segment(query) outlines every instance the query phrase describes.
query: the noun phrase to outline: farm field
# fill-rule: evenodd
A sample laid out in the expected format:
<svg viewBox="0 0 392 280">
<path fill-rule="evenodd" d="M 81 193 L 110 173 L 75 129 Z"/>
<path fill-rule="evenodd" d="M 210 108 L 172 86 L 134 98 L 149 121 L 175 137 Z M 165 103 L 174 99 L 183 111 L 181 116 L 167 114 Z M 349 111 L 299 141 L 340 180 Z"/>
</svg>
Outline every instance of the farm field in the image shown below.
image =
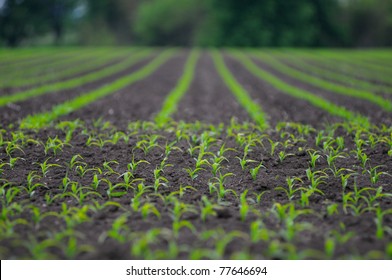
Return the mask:
<svg viewBox="0 0 392 280">
<path fill-rule="evenodd" d="M 223 49 L 85 48 L 0 50 L 0 259 L 392 259 L 392 50 Z"/>
</svg>

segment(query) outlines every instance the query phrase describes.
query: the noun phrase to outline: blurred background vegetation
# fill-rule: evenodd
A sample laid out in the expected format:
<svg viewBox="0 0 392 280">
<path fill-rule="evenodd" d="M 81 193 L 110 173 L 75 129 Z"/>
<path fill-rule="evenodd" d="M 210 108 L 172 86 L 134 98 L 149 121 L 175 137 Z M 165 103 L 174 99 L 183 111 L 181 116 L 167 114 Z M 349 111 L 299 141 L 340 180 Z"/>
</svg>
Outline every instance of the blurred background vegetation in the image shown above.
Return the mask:
<svg viewBox="0 0 392 280">
<path fill-rule="evenodd" d="M 291 47 L 384 47 L 392 45 L 392 0 L 218 0 L 0 0 L 0 46 L 74 45 L 138 45 L 161 46 L 209 46 L 274 47 L 278 46 Z"/>
</svg>

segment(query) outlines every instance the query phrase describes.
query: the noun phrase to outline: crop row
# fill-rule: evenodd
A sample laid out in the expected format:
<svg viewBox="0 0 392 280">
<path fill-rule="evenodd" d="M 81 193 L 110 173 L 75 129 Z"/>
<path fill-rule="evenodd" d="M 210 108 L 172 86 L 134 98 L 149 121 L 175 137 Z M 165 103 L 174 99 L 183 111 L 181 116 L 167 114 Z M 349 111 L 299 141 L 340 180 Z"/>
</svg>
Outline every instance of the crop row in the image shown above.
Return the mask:
<svg viewBox="0 0 392 280">
<path fill-rule="evenodd" d="M 346 120 L 359 123 L 366 127 L 370 126 L 369 121 L 366 117 L 328 100 L 313 93 L 291 85 L 272 73 L 265 70 L 255 64 L 247 54 L 256 56 L 275 70 L 303 82 L 331 92 L 364 100 L 376 104 L 389 113 L 392 109 L 392 103 L 388 99 L 374 93 L 345 86 L 330 82 L 291 67 L 279 61 L 279 54 L 268 55 L 258 52 L 242 52 L 234 50 L 227 53 L 238 60 L 253 75 L 274 87 L 282 93 L 304 100 L 310 105 Z M 164 59 L 155 60 L 140 70 L 123 77 L 117 79 L 111 83 L 86 93 L 74 99 L 53 107 L 50 111 L 39 113 L 22 120 L 21 127 L 28 128 L 41 128 L 60 117 L 83 107 L 103 97 L 113 93 L 133 83 L 146 77 L 156 70 L 164 62 L 168 60 L 169 56 L 163 55 Z M 24 101 L 41 95 L 53 93 L 63 90 L 76 88 L 111 76 L 120 73 L 129 68 L 137 62 L 150 56 L 153 50 L 147 49 L 134 52 L 130 57 L 107 67 L 70 79 L 32 88 L 27 90 L 6 95 L 0 97 L 0 106 L 4 106 L 10 103 Z M 216 68 L 223 81 L 246 111 L 257 124 L 264 128 L 268 127 L 266 116 L 260 104 L 255 103 L 226 66 L 220 51 L 210 52 Z M 179 79 L 177 85 L 169 94 L 156 118 L 158 122 L 163 123 L 167 122 L 175 111 L 181 98 L 188 90 L 193 79 L 199 55 L 199 51 L 194 50 L 190 55 L 184 69 L 183 77 Z M 77 66 L 73 69 L 68 69 L 75 73 L 80 72 L 87 67 L 93 68 L 98 64 Z M 109 55 L 98 62 L 102 64 L 113 56 Z M 43 75 L 42 81 L 48 76 Z M 175 50 L 168 50 L 169 54 Z"/>
<path fill-rule="evenodd" d="M 149 55 L 149 51 L 147 50 L 138 54 L 130 56 L 119 63 L 113 65 L 91 73 L 89 74 L 79 76 L 75 78 L 64 81 L 59 82 L 45 85 L 28 90 L 0 97 L 0 106 L 3 106 L 9 103 L 15 102 L 19 102 L 27 99 L 45 94 L 49 94 L 55 92 L 59 90 L 64 90 L 73 88 L 95 81 L 116 73 L 126 69 L 133 65 L 139 61 L 145 58 Z"/>
<path fill-rule="evenodd" d="M 375 92 L 383 92 L 392 93 L 392 86 L 385 85 L 381 84 L 372 83 L 372 82 L 350 76 L 346 75 L 342 75 L 337 73 L 333 70 L 329 70 L 318 65 L 313 64 L 308 60 L 304 60 L 302 56 L 297 56 L 290 54 L 286 54 L 280 53 L 279 55 L 275 55 L 276 59 L 280 59 L 284 62 L 288 62 L 288 66 L 292 66 L 293 68 L 298 69 L 306 73 L 310 73 L 317 76 L 333 82 L 356 88 L 362 89 Z"/>
<path fill-rule="evenodd" d="M 35 66 L 33 66 L 27 70 L 23 69 L 21 72 L 20 77 L 11 72 L 8 77 L 7 75 L 2 82 L 2 87 L 18 87 L 36 85 L 42 84 L 46 82 L 56 82 L 56 80 L 65 79 L 84 72 L 93 70 L 98 67 L 104 66 L 114 60 L 125 57 L 130 51 L 125 52 L 120 52 L 115 54 L 107 52 L 103 53 L 99 52 L 88 55 L 80 56 L 62 62 L 61 64 L 54 68 L 52 66 L 43 66 L 41 70 Z M 30 70 L 35 75 L 25 75 Z M 16 68 L 20 70 L 20 67 Z"/>
<path fill-rule="evenodd" d="M 352 76 L 357 77 L 361 79 L 373 81 L 378 81 L 390 85 L 390 76 L 386 75 L 383 71 L 373 71 L 363 66 L 361 67 L 357 65 L 354 65 L 350 62 L 356 59 L 351 58 L 350 61 L 332 60 L 330 58 L 321 56 L 317 53 L 307 52 L 300 52 L 299 55 L 311 61 L 316 65 L 334 71 L 343 75 Z"/>
<path fill-rule="evenodd" d="M 80 96 L 56 106 L 53 107 L 50 111 L 29 116 L 21 121 L 20 128 L 38 129 L 44 127 L 61 116 L 66 115 L 87 105 L 103 97 L 114 93 L 119 90 L 124 88 L 146 77 L 156 70 L 173 55 L 173 50 L 166 50 L 159 55 L 159 56 L 142 68 L 128 75 L 118 79 L 111 83 L 103 86 L 95 90 L 86 93 Z"/>
<path fill-rule="evenodd" d="M 324 110 L 332 115 L 338 116 L 349 121 L 352 121 L 367 126 L 369 125 L 369 121 L 365 117 L 351 111 L 350 111 L 343 107 L 334 104 L 325 99 L 305 90 L 302 90 L 294 86 L 289 85 L 282 80 L 266 71 L 260 68 L 255 64 L 247 57 L 243 54 L 239 52 L 232 52 L 232 55 L 240 61 L 249 71 L 249 72 L 272 85 L 277 89 L 286 94 L 288 94 L 297 98 L 305 100 L 314 106 L 323 110 Z"/>
<path fill-rule="evenodd" d="M 0 219 L 0 254 L 2 258 L 80 258 L 100 255 L 99 248 L 107 246 L 124 254 L 118 257 L 171 259 L 270 258 L 297 259 L 320 258 L 392 258 L 391 232 L 388 223 L 391 217 L 390 161 L 385 160 L 381 166 L 378 158 L 386 148 L 392 157 L 391 128 L 383 126 L 367 128 L 347 123 L 338 123 L 319 132 L 309 126 L 294 124 L 280 124 L 274 128 L 275 134 L 263 133 L 258 126 L 233 122 L 224 127 L 169 122 L 162 125 L 145 122 L 130 123 L 126 131 L 118 131 L 108 123 L 97 122 L 89 127 L 79 121 L 58 123 L 55 137 L 27 133 L 23 131 L 0 132 L 1 165 L 0 170 L 2 181 L 0 196 L 2 207 Z M 24 161 L 34 154 L 40 155 L 26 167 Z M 294 160 L 302 167 L 290 170 L 286 169 Z M 360 248 L 362 243 L 372 241 L 372 247 Z M 93 159 L 89 157 L 91 153 L 102 156 Z"/>
<path fill-rule="evenodd" d="M 258 54 L 257 57 L 259 57 L 262 61 L 278 71 L 284 74 L 294 78 L 302 82 L 313 85 L 320 88 L 324 89 L 337 94 L 345 95 L 357 98 L 366 100 L 375 104 L 387 111 L 390 112 L 392 111 L 392 102 L 373 93 L 352 88 L 332 83 L 308 74 L 302 72 L 289 67 L 270 56 L 266 56 L 262 54 Z"/>
</svg>

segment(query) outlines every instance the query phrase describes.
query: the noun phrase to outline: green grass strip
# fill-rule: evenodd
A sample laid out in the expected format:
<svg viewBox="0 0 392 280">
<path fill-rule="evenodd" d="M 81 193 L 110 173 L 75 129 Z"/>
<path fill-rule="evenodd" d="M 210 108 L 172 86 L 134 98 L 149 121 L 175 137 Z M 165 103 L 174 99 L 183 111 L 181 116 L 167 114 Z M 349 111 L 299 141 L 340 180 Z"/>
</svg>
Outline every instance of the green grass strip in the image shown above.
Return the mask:
<svg viewBox="0 0 392 280">
<path fill-rule="evenodd" d="M 41 83 L 48 82 L 56 82 L 56 80 L 66 78 L 85 71 L 89 71 L 106 64 L 115 59 L 117 59 L 126 53 L 116 54 L 109 53 L 105 53 L 101 55 L 96 57 L 90 57 L 89 61 L 74 63 L 74 67 L 70 67 L 64 68 L 58 71 L 53 71 L 47 74 L 36 76 L 31 77 L 10 79 L 10 80 L 1 86 L 15 87 L 36 85 Z"/>
<path fill-rule="evenodd" d="M 53 107 L 51 111 L 31 115 L 22 120 L 20 124 L 20 128 L 25 129 L 39 129 L 48 125 L 61 116 L 66 115 L 83 107 L 97 100 L 114 93 L 134 83 L 147 77 L 155 71 L 164 63 L 174 55 L 174 51 L 170 49 L 163 52 L 157 57 L 145 66 L 139 70 L 130 74 L 130 75 L 120 78 L 109 84 L 68 101 Z"/>
<path fill-rule="evenodd" d="M 300 57 L 291 54 L 287 55 L 282 54 L 276 55 L 274 54 L 273 56 L 278 59 L 282 59 L 286 60 L 292 64 L 292 66 L 288 65 L 290 68 L 297 67 L 302 71 L 309 72 L 309 71 L 315 74 L 320 77 L 341 83 L 348 86 L 353 87 L 360 88 L 365 90 L 376 91 L 380 91 L 388 93 L 392 93 L 392 88 L 386 85 L 382 85 L 376 84 L 357 78 L 343 74 L 336 73 L 336 71 L 326 69 L 322 67 L 312 64 L 305 60 Z"/>
<path fill-rule="evenodd" d="M 49 49 L 45 51 L 40 50 L 36 50 L 32 48 L 32 49 L 25 50 L 25 52 L 21 52 L 20 50 L 12 50 L 8 49 L 7 48 L 5 52 L 0 52 L 0 68 L 9 66 L 13 66 L 17 64 L 21 64 L 23 63 L 30 62 L 30 60 L 37 60 L 42 59 L 49 56 L 56 55 L 54 54 L 62 52 L 60 51 L 55 51 L 55 49 Z M 71 54 L 71 49 L 70 52 Z"/>
<path fill-rule="evenodd" d="M 10 72 L 17 71 L 22 68 L 23 70 L 27 67 L 38 67 L 42 64 L 50 64 L 54 60 L 68 56 L 76 54 L 77 52 L 71 50 L 67 51 L 53 51 L 46 53 L 48 54 L 43 54 L 23 59 L 15 61 L 11 60 L 4 59 L 0 59 L 0 72 L 8 74 Z"/>
<path fill-rule="evenodd" d="M 283 93 L 285 93 L 299 99 L 305 100 L 314 106 L 323 110 L 327 112 L 332 115 L 337 116 L 350 121 L 354 122 L 363 126 L 364 127 L 370 127 L 370 122 L 367 118 L 357 113 L 350 111 L 343 107 L 337 105 L 311 93 L 300 89 L 285 83 L 284 81 L 280 79 L 266 71 L 261 69 L 255 64 L 246 56 L 239 52 L 233 52 L 232 50 L 231 55 L 233 56 L 244 65 L 245 68 L 254 75 L 270 84 L 277 89 Z"/>
<path fill-rule="evenodd" d="M 95 72 L 79 77 L 69 80 L 52 84 L 46 85 L 36 88 L 29 90 L 0 97 L 0 107 L 5 105 L 9 103 L 18 102 L 22 101 L 45 94 L 73 88 L 83 85 L 87 83 L 95 81 L 111 75 L 128 68 L 143 59 L 150 55 L 151 50 L 146 50 L 141 53 L 131 57 L 119 63 L 103 69 L 99 71 Z"/>
<path fill-rule="evenodd" d="M 185 65 L 183 74 L 176 86 L 169 94 L 166 98 L 163 104 L 161 111 L 156 115 L 155 120 L 157 124 L 161 126 L 165 124 L 170 120 L 170 116 L 176 111 L 177 105 L 185 93 L 189 88 L 191 83 L 193 80 L 196 66 L 200 53 L 198 50 L 193 50 L 190 55 Z"/>
<path fill-rule="evenodd" d="M 258 104 L 253 101 L 247 92 L 237 81 L 233 75 L 226 66 L 223 59 L 221 55 L 218 51 L 214 50 L 211 53 L 215 66 L 218 72 L 222 78 L 224 82 L 231 91 L 237 100 L 245 109 L 249 114 L 254 121 L 263 129 L 268 127 L 265 114 L 262 108 Z"/>
<path fill-rule="evenodd" d="M 384 83 L 391 84 L 391 77 L 383 73 L 368 70 L 364 68 L 353 65 L 343 61 L 338 62 L 330 58 L 323 56 L 319 55 L 318 52 L 312 51 L 306 52 L 294 51 L 289 52 L 294 55 L 302 56 L 304 58 L 312 60 L 312 64 L 316 64 L 321 66 L 321 67 L 329 69 L 333 71 L 351 76 L 358 77 L 367 80 L 374 81 L 372 80 L 378 81 Z"/>
<path fill-rule="evenodd" d="M 1 79 L 6 80 L 10 78 L 25 78 L 34 75 L 40 74 L 45 71 L 51 71 L 56 72 L 62 69 L 61 67 L 64 67 L 73 63 L 77 63 L 83 60 L 90 58 L 96 58 L 100 56 L 106 54 L 102 51 L 91 51 L 93 52 L 79 51 L 81 52 L 59 54 L 55 56 L 48 56 L 33 63 L 30 65 L 17 65 L 13 67 L 9 67 L 0 70 L 1 74 Z"/>
<path fill-rule="evenodd" d="M 256 56 L 276 70 L 284 74 L 294 78 L 305 83 L 339 94 L 354 97 L 359 99 L 363 99 L 375 104 L 384 109 L 385 111 L 392 112 L 392 102 L 376 94 L 366 91 L 359 90 L 329 82 L 311 75 L 302 72 L 298 70 L 292 68 L 280 62 L 276 59 L 270 56 L 266 56 L 258 52 Z"/>
<path fill-rule="evenodd" d="M 323 56 L 333 59 L 346 62 L 353 65 L 357 67 L 362 67 L 366 69 L 367 70 L 374 71 L 390 75 L 391 73 L 392 75 L 392 70 L 390 67 L 381 65 L 377 65 L 369 62 L 364 61 L 363 59 L 364 55 L 366 58 L 367 54 L 365 53 L 350 53 L 348 54 L 337 52 L 325 50 L 318 52 Z"/>
</svg>

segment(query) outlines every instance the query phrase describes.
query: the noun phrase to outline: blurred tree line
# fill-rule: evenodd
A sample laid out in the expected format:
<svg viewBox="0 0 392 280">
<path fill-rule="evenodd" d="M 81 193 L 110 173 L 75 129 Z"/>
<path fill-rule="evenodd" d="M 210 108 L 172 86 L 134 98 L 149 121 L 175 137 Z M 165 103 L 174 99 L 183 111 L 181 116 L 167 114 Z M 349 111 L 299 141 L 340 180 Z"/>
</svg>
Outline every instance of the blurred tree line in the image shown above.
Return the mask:
<svg viewBox="0 0 392 280">
<path fill-rule="evenodd" d="M 323 46 L 348 47 L 392 46 L 392 0 L 218 0 L 0 0 L 0 45 L 15 46 L 28 44 L 32 39 L 50 35 L 54 44 L 64 44 L 69 43 L 66 38 L 69 33 L 73 35 L 71 43 L 86 45 L 125 45 L 129 44 L 161 46 L 240 46 L 247 47 L 270 46 L 290 46 L 313 47 Z"/>
</svg>

